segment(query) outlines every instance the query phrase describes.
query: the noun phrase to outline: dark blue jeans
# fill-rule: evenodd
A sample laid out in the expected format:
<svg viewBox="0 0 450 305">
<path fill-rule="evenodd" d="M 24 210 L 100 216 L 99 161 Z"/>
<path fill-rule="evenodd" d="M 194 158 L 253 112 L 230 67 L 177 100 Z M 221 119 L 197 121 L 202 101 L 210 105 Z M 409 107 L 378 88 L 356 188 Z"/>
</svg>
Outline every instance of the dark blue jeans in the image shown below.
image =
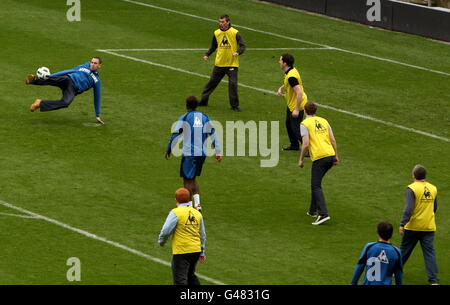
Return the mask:
<svg viewBox="0 0 450 305">
<path fill-rule="evenodd" d="M 172 263 L 172 267 L 173 281 L 174 285 L 201 285 L 195 273 L 196 266 L 201 253 L 199 252 L 195 252 L 197 253 L 177 254 L 173 255 Z"/>
<path fill-rule="evenodd" d="M 62 91 L 62 96 L 60 100 L 42 100 L 40 107 L 40 111 L 44 112 L 46 111 L 50 111 L 68 107 L 72 102 L 77 94 L 77 89 L 75 88 L 71 79 L 67 74 L 62 76 L 50 77 L 48 79 L 44 80 L 37 79 L 33 84 L 36 85 L 47 85 L 59 87 Z"/>
<path fill-rule="evenodd" d="M 425 263 L 426 271 L 428 275 L 428 279 L 430 283 L 439 283 L 439 279 L 437 278 L 438 268 L 437 269 L 436 255 L 434 247 L 434 238 L 435 232 L 417 231 L 405 230 L 405 232 L 400 246 L 402 257 L 403 265 L 406 263 L 417 243 L 420 241 Z"/>
<path fill-rule="evenodd" d="M 287 106 L 285 123 L 290 143 L 291 148 L 299 148 L 302 143 L 302 140 L 300 132 L 300 125 L 303 119 L 304 111 L 305 110 L 303 110 L 299 112 L 299 116 L 296 118 L 292 117 L 292 113 L 288 107 Z"/>
</svg>

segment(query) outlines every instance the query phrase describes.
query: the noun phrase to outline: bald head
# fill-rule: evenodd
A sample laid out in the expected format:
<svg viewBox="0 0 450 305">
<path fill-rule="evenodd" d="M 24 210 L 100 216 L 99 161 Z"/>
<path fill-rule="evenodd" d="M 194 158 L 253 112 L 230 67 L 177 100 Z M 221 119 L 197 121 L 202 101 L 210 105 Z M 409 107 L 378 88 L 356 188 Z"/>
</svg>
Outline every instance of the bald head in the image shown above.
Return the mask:
<svg viewBox="0 0 450 305">
<path fill-rule="evenodd" d="M 189 190 L 185 188 L 180 188 L 176 190 L 175 194 L 176 202 L 179 203 L 188 203 L 191 199 L 191 195 Z"/>
</svg>

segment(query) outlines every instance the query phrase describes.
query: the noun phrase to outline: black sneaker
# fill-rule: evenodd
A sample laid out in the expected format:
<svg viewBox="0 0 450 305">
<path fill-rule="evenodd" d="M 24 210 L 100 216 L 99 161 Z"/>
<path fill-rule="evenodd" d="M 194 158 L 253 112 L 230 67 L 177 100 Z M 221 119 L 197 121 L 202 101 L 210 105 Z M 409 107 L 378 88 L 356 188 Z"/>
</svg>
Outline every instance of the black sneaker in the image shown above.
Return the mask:
<svg viewBox="0 0 450 305">
<path fill-rule="evenodd" d="M 317 212 L 316 212 L 312 214 L 310 212 L 306 212 L 306 215 L 312 217 L 316 218 L 318 216 Z"/>
<path fill-rule="evenodd" d="M 233 106 L 235 107 L 231 107 L 231 110 L 238 112 L 241 112 L 241 110 L 239 106 Z"/>
<path fill-rule="evenodd" d="M 312 225 L 319 225 L 331 219 L 331 217 L 327 215 L 319 215 L 316 220 L 316 221 L 313 222 Z"/>
<path fill-rule="evenodd" d="M 198 106 L 208 106 L 208 104 L 209 103 L 205 102 L 202 101 L 198 103 Z"/>
<path fill-rule="evenodd" d="M 295 147 L 290 146 L 283 148 L 283 151 L 299 151 L 299 147 Z"/>
</svg>

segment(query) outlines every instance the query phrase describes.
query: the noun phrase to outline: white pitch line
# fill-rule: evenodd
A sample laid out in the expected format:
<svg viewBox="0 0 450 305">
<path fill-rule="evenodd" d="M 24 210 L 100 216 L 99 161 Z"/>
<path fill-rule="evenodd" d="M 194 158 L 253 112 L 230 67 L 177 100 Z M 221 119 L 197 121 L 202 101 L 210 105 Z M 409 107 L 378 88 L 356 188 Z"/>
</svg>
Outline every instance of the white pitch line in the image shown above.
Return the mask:
<svg viewBox="0 0 450 305">
<path fill-rule="evenodd" d="M 423 131 L 389 122 L 368 116 L 352 112 L 345 110 L 322 104 L 316 103 L 321 107 L 349 115 L 363 119 L 379 123 L 392 127 L 433 138 L 439 140 L 446 142 L 450 142 L 450 139 Z M 120 57 L 134 61 L 143 63 L 188 74 L 193 75 L 200 77 L 209 79 L 209 76 L 202 74 L 175 67 L 157 63 L 150 61 L 137 58 L 102 49 L 98 49 L 97 51 Z M 238 83 L 239 86 L 242 87 L 273 95 L 277 95 L 276 92 L 248 85 L 242 83 Z M 224 82 L 228 82 L 225 79 Z"/>
<path fill-rule="evenodd" d="M 260 30 L 249 27 L 235 24 L 235 26 L 239 28 L 245 29 L 251 31 L 289 40 L 299 42 L 305 43 L 325 48 L 352 54 L 390 63 L 404 66 L 429 72 L 447 76 L 450 76 L 450 73 L 414 65 L 409 64 L 394 60 L 358 52 L 334 47 L 328 45 L 322 44 L 287 36 L 282 35 L 271 32 L 265 31 Z M 165 11 L 198 19 L 206 21 L 211 22 L 217 23 L 217 20 L 212 19 L 199 16 L 175 10 L 157 6 L 146 3 L 136 1 L 128 0 L 119 0 L 121 1 L 133 4 L 147 7 L 151 8 Z"/>
<path fill-rule="evenodd" d="M 138 49 L 103 49 L 104 51 L 121 52 L 167 52 L 188 51 L 207 51 L 207 49 L 199 48 L 183 48 L 161 49 L 150 49 L 140 48 L 142 49 L 136 48 Z M 246 48 L 246 51 L 261 51 L 282 50 L 334 50 L 333 48 L 329 48 L 322 47 L 318 48 Z"/>
<path fill-rule="evenodd" d="M 31 219 L 35 219 L 37 218 L 33 216 L 25 215 L 13 214 L 0 212 L 0 215 L 13 217 L 24 218 Z"/>
<path fill-rule="evenodd" d="M 166 266 L 171 267 L 171 263 L 152 256 L 144 253 L 138 250 L 128 247 L 117 242 L 112 241 L 105 238 L 89 232 L 69 225 L 48 217 L 38 214 L 14 205 L 0 200 L 0 204 L 4 206 L 9 208 L 31 216 L 36 219 L 40 219 L 53 224 L 59 226 L 87 237 L 95 240 L 100 241 L 115 247 L 119 248 L 143 258 Z M 203 275 L 198 273 L 195 273 L 198 277 L 217 285 L 227 285 L 222 282 Z"/>
</svg>

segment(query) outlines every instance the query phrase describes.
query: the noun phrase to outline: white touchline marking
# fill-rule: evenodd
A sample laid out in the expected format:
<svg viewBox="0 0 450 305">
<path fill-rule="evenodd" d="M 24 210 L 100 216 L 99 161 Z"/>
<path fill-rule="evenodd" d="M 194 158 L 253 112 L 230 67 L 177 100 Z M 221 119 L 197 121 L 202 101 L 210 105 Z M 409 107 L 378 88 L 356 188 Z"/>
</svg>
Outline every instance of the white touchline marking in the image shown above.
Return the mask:
<svg viewBox="0 0 450 305">
<path fill-rule="evenodd" d="M 95 240 L 100 241 L 113 246 L 124 250 L 146 259 L 167 266 L 171 267 L 171 263 L 152 256 L 139 251 L 116 242 L 109 240 L 105 238 L 89 232 L 69 225 L 48 217 L 35 213 L 14 205 L 0 200 L 0 204 L 4 206 L 9 208 L 31 216 L 34 218 L 43 220 L 56 225 L 80 234 L 87 237 Z M 197 276 L 209 282 L 219 285 L 226 285 L 224 283 L 198 273 L 196 273 Z"/>
<path fill-rule="evenodd" d="M 330 46 L 322 44 L 300 39 L 286 36 L 270 32 L 259 30 L 252 28 L 236 24 L 235 26 L 239 28 L 276 37 L 285 39 L 309 44 L 318 46 L 329 49 L 333 49 L 339 51 L 370 58 L 373 59 L 388 62 L 395 64 L 409 67 L 443 75 L 450 76 L 450 73 L 409 64 L 390 59 L 375 56 L 363 53 L 353 51 Z M 173 13 L 190 17 L 200 19 L 205 21 L 217 23 L 217 20 L 212 19 L 199 16 L 182 12 L 145 3 L 136 1 L 128 0 L 121 0 L 121 1 L 148 7 Z"/>
<path fill-rule="evenodd" d="M 207 49 L 199 48 L 175 48 L 173 49 L 103 49 L 104 51 L 123 52 L 167 52 L 188 51 L 207 51 Z M 331 48 L 323 47 L 315 48 L 311 47 L 313 48 L 246 48 L 246 51 L 261 51 L 282 50 L 334 50 Z"/>
<path fill-rule="evenodd" d="M 450 139 L 440 136 L 419 130 L 407 127 L 393 123 L 374 118 L 369 116 L 363 115 L 345 110 L 322 104 L 316 103 L 318 105 L 324 108 L 349 115 L 379 123 L 414 133 L 422 135 L 446 142 L 450 142 Z M 103 49 L 97 49 L 97 51 L 139 62 L 184 73 L 201 77 L 209 79 L 209 76 L 194 72 L 174 67 L 145 60 L 134 57 L 121 54 Z M 237 84 L 240 86 L 246 88 L 273 95 L 277 95 L 277 93 L 273 91 L 239 83 Z M 227 80 L 223 80 L 224 82 L 228 82 Z"/>
<path fill-rule="evenodd" d="M 32 219 L 36 219 L 36 217 L 27 215 L 22 215 L 16 214 L 6 213 L 0 212 L 0 215 L 14 217 L 23 218 Z"/>
</svg>

